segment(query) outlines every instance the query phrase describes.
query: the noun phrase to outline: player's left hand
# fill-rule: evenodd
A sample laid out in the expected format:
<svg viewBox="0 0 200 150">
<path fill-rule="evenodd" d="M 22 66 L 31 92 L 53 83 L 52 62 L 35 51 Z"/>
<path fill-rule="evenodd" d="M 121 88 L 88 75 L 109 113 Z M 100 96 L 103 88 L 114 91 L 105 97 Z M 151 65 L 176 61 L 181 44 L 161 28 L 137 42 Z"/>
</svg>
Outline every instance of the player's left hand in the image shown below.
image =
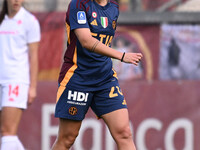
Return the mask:
<svg viewBox="0 0 200 150">
<path fill-rule="evenodd" d="M 141 53 L 125 53 L 123 60 L 123 62 L 127 63 L 131 63 L 137 66 L 143 56 Z"/>
<path fill-rule="evenodd" d="M 31 105 L 36 97 L 37 94 L 36 89 L 35 87 L 29 87 L 28 98 L 28 105 Z"/>
</svg>

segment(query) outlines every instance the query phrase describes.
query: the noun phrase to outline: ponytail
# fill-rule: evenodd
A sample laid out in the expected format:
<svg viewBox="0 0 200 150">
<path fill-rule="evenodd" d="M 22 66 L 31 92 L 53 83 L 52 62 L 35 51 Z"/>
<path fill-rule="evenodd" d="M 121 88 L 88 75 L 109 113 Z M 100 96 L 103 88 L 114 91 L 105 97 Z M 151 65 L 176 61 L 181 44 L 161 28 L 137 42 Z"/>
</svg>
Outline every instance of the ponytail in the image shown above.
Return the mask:
<svg viewBox="0 0 200 150">
<path fill-rule="evenodd" d="M 2 23 L 6 14 L 8 14 L 7 0 L 4 0 L 1 13 L 0 14 L 0 25 Z"/>
</svg>

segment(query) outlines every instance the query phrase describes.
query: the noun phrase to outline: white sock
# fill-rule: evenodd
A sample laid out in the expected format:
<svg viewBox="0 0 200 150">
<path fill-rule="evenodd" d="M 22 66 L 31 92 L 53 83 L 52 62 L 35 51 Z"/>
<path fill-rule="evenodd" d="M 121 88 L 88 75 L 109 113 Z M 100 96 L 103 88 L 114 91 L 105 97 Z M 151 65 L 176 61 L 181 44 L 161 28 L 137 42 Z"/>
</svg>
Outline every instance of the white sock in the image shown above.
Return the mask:
<svg viewBox="0 0 200 150">
<path fill-rule="evenodd" d="M 1 149 L 0 150 L 25 150 L 23 146 L 17 136 L 3 136 L 1 139 Z"/>
</svg>

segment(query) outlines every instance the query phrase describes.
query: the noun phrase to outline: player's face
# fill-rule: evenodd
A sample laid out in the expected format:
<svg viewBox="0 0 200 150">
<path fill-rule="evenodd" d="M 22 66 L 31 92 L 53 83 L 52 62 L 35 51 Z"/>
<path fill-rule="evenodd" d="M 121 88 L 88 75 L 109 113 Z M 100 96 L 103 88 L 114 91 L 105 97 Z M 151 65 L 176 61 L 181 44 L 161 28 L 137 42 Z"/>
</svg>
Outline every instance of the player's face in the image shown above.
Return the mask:
<svg viewBox="0 0 200 150">
<path fill-rule="evenodd" d="M 21 7 L 24 0 L 7 0 L 8 7 L 8 11 L 9 10 L 12 12 L 18 12 Z"/>
</svg>

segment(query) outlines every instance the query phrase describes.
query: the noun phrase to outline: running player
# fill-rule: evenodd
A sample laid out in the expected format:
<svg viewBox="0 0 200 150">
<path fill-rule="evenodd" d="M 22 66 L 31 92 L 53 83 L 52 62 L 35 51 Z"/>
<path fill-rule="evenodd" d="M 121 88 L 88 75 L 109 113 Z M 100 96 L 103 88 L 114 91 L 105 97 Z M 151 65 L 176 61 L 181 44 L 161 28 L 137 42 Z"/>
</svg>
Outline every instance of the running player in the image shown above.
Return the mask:
<svg viewBox="0 0 200 150">
<path fill-rule="evenodd" d="M 38 65 L 38 56 L 37 58 L 38 50 L 38 46 L 40 39 L 40 29 L 39 24 L 35 17 L 22 7 L 23 0 L 3 0 L 3 7 L 0 16 L 0 106 L 1 114 L 0 112 L 1 128 L 1 150 L 25 150 L 17 135 L 18 126 L 20 122 L 23 110 L 27 108 L 27 101 L 30 105 L 36 96 L 36 92 Z"/>
<path fill-rule="evenodd" d="M 111 58 L 114 58 L 126 63 L 131 63 L 137 65 L 142 57 L 142 53 L 123 53 L 110 48 L 111 42 L 114 36 L 119 13 L 118 8 L 118 4 L 113 0 L 72 0 L 66 14 L 66 24 L 68 36 L 68 46 L 64 58 L 64 62 L 61 69 L 59 80 L 59 86 L 57 94 L 57 101 L 55 113 L 55 117 L 59 117 L 59 131 L 57 139 L 54 144 L 52 150 L 69 150 L 73 144 L 79 132 L 82 121 L 90 106 L 92 109 L 99 118 L 102 118 L 107 125 L 116 143 L 119 150 L 135 150 L 129 125 L 129 117 L 126 102 L 119 86 L 116 74 L 112 68 L 112 63 Z"/>
</svg>

